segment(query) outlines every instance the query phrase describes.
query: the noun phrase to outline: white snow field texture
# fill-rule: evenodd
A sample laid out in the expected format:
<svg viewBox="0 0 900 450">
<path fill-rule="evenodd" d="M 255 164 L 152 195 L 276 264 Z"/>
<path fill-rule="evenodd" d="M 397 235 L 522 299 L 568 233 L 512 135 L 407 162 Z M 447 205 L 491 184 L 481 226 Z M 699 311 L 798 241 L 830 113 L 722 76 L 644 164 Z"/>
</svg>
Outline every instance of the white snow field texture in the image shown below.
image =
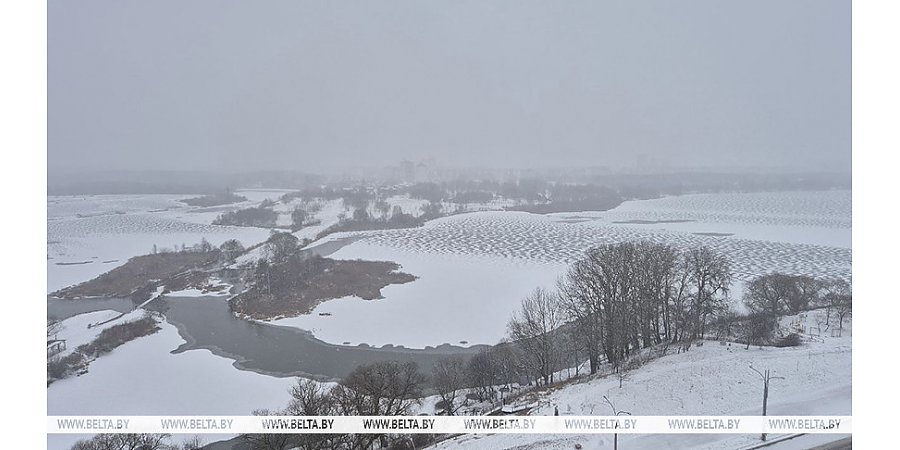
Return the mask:
<svg viewBox="0 0 900 450">
<path fill-rule="evenodd" d="M 850 191 L 829 191 L 750 194 L 707 194 L 628 202 L 610 211 L 545 216 L 519 212 L 482 212 L 456 215 L 431 221 L 419 228 L 331 235 L 331 240 L 351 235 L 361 238 L 330 256 L 340 259 L 390 260 L 402 265 L 401 270 L 420 278 L 410 283 L 382 288 L 383 299 L 367 300 L 351 297 L 323 302 L 309 314 L 274 321 L 278 324 L 311 330 L 319 339 L 338 344 L 401 345 L 413 348 L 451 344 L 496 344 L 505 334 L 507 321 L 524 296 L 537 287 L 552 288 L 569 263 L 574 262 L 591 246 L 635 240 L 668 243 L 684 249 L 708 246 L 730 258 L 736 277 L 733 299 L 738 307 L 743 282 L 761 274 L 780 272 L 850 280 L 851 266 Z M 693 222 L 658 223 L 663 220 L 689 220 Z M 655 223 L 616 223 L 650 221 Z"/>
</svg>

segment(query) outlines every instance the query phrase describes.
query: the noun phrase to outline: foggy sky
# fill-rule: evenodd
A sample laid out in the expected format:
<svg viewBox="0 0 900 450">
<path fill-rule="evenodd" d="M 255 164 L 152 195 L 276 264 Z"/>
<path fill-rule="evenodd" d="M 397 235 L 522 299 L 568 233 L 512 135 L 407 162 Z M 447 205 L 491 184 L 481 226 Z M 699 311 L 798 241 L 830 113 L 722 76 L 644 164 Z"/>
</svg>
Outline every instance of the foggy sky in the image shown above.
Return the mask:
<svg viewBox="0 0 900 450">
<path fill-rule="evenodd" d="M 194 0 L 190 1 L 50 0 L 48 4 L 48 170 L 110 169 L 327 170 L 339 167 L 394 164 L 403 159 L 433 159 L 446 166 L 533 167 L 547 166 L 630 166 L 639 162 L 675 166 L 758 166 L 850 171 L 850 1 L 748 1 L 381 1 L 375 2 Z"/>
</svg>

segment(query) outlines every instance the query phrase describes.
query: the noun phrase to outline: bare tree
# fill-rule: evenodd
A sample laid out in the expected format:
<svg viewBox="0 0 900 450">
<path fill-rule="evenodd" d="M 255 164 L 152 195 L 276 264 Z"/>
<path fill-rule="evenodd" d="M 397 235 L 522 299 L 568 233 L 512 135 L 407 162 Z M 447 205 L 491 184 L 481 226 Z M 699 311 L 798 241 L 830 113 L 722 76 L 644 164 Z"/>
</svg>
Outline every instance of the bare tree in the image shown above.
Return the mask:
<svg viewBox="0 0 900 450">
<path fill-rule="evenodd" d="M 591 374 L 596 374 L 599 369 L 602 344 L 602 324 L 600 318 L 597 292 L 586 260 L 579 260 L 569 270 L 567 276 L 557 281 L 557 289 L 568 318 L 572 321 L 578 340 L 587 356 L 589 361 L 589 369 Z"/>
<path fill-rule="evenodd" d="M 251 450 L 285 450 L 293 435 L 281 433 L 256 433 L 252 434 L 241 435 L 241 440 L 248 444 Z M 282 412 L 276 411 L 271 411 L 267 409 L 258 409 L 251 412 L 253 416 L 273 416 L 282 415 Z"/>
<path fill-rule="evenodd" d="M 261 295 L 265 291 L 265 297 L 272 298 L 271 288 L 272 282 L 272 272 L 271 265 L 267 259 L 260 258 L 255 266 L 253 274 L 253 279 L 254 285 Z"/>
<path fill-rule="evenodd" d="M 510 335 L 523 350 L 532 367 L 546 385 L 553 381 L 553 370 L 557 365 L 557 360 L 560 356 L 558 351 L 554 331 L 564 323 L 564 313 L 558 296 L 541 288 L 537 288 L 523 300 L 520 309 L 514 313 L 508 325 Z"/>
<path fill-rule="evenodd" d="M 636 272 L 639 268 L 637 257 L 637 248 L 632 242 L 612 245 L 606 245 L 591 249 L 587 253 L 585 258 L 576 262 L 570 274 L 572 283 L 567 296 L 570 300 L 570 312 L 574 312 L 576 320 L 582 319 L 581 330 L 591 334 L 595 333 L 593 345 L 598 345 L 609 362 L 616 366 L 627 356 L 630 348 L 639 344 L 636 324 L 639 318 L 636 309 L 638 291 L 638 277 Z"/>
<path fill-rule="evenodd" d="M 793 280 L 795 287 L 795 294 L 789 299 L 789 309 L 793 314 L 808 310 L 814 305 L 819 302 L 823 292 L 827 286 L 827 283 L 812 277 L 806 276 L 794 276 Z"/>
<path fill-rule="evenodd" d="M 173 450 L 201 450 L 204 446 L 203 440 L 199 435 L 195 435 L 182 442 L 180 446 L 174 447 L 173 446 Z"/>
<path fill-rule="evenodd" d="M 310 379 L 298 378 L 296 384 L 290 388 L 291 401 L 287 409 L 288 415 L 309 416 L 326 416 L 334 414 L 336 405 L 328 389 L 320 383 Z"/>
<path fill-rule="evenodd" d="M 201 237 L 201 241 L 199 244 L 199 250 L 202 252 L 209 252 L 213 250 L 214 248 L 205 237 Z"/>
<path fill-rule="evenodd" d="M 792 295 L 792 287 L 788 276 L 776 273 L 757 277 L 747 283 L 744 301 L 748 308 L 752 311 L 759 313 L 774 314 L 778 315 L 786 312 L 788 308 L 789 299 Z"/>
<path fill-rule="evenodd" d="M 746 341 L 746 350 L 755 343 L 761 345 L 770 340 L 774 334 L 778 326 L 777 321 L 777 316 L 767 313 L 754 313 L 745 317 L 742 322 L 744 333 L 744 338 Z"/>
<path fill-rule="evenodd" d="M 448 416 L 453 416 L 462 407 L 462 403 L 458 401 L 458 397 L 465 394 L 466 380 L 466 364 L 464 358 L 457 355 L 439 358 L 433 366 L 432 377 L 433 384 L 441 399 L 441 401 Z"/>
<path fill-rule="evenodd" d="M 749 283 L 743 300 L 752 311 L 777 315 L 805 311 L 818 302 L 824 285 L 821 281 L 807 276 L 795 276 L 778 273 L 759 276 Z"/>
<path fill-rule="evenodd" d="M 241 242 L 235 239 L 229 239 L 222 243 L 219 248 L 222 253 L 222 257 L 224 261 L 229 262 L 234 260 L 243 253 L 244 253 L 245 249 Z"/>
<path fill-rule="evenodd" d="M 664 342 L 681 342 L 684 350 L 688 349 L 692 340 L 704 337 L 709 319 L 727 310 L 727 295 L 733 277 L 728 259 L 704 247 L 678 252 L 670 246 L 645 242 L 606 245 L 590 249 L 582 259 L 574 263 L 567 274 L 558 284 L 569 318 L 573 321 L 591 364 L 591 373 L 596 373 L 600 354 L 616 368 L 635 350 Z"/>
<path fill-rule="evenodd" d="M 70 450 L 164 450 L 168 448 L 167 440 L 172 436 L 168 434 L 145 434 L 123 433 L 121 434 L 99 434 L 94 436 L 88 440 L 79 440 Z"/>
<path fill-rule="evenodd" d="M 334 398 L 331 394 L 330 390 L 318 382 L 308 379 L 298 378 L 297 382 L 290 390 L 291 400 L 285 412 L 289 415 L 300 416 L 326 416 L 337 415 L 337 406 Z M 302 434 L 296 436 L 292 443 L 297 448 L 304 450 L 321 450 L 333 448 L 338 435 L 326 434 Z"/>
<path fill-rule="evenodd" d="M 299 249 L 299 239 L 290 233 L 282 232 L 273 232 L 270 237 L 266 242 L 264 249 L 267 257 L 274 263 L 279 263 L 285 260 Z"/>
<path fill-rule="evenodd" d="M 705 324 L 712 315 L 725 310 L 724 303 L 731 280 L 731 272 L 727 259 L 704 248 L 681 252 L 668 245 L 645 242 L 605 245 L 588 250 L 583 258 L 573 264 L 564 278 L 558 281 L 557 287 L 569 319 L 590 363 L 592 373 L 597 373 L 601 355 L 617 368 L 633 351 L 657 344 L 681 341 L 689 345 L 690 341 L 703 334 Z"/>
<path fill-rule="evenodd" d="M 567 377 L 572 377 L 571 371 L 574 367 L 574 376 L 578 377 L 580 369 L 580 365 L 584 362 L 582 349 L 577 337 L 575 327 L 568 324 L 570 326 L 563 326 L 557 329 L 557 349 L 561 352 L 561 356 L 558 361 L 561 365 L 556 369 L 567 369 Z"/>
<path fill-rule="evenodd" d="M 482 401 L 495 398 L 498 386 L 504 386 L 508 388 L 511 384 L 518 381 L 522 370 L 518 348 L 512 342 L 502 342 L 477 354 L 470 358 L 467 367 L 467 375 L 470 386 L 474 387 L 480 401 Z"/>
<path fill-rule="evenodd" d="M 636 246 L 637 269 L 634 273 L 637 280 L 637 297 L 632 300 L 636 305 L 632 308 L 638 315 L 638 330 L 633 330 L 639 333 L 642 347 L 647 347 L 670 339 L 671 319 L 670 303 L 677 277 L 678 253 L 674 247 L 668 245 L 646 242 L 638 242 Z"/>
<path fill-rule="evenodd" d="M 481 351 L 470 358 L 467 364 L 466 371 L 468 382 L 475 390 L 479 400 L 482 401 L 493 398 L 495 394 L 495 386 L 500 384 L 500 372 L 499 367 L 489 351 Z"/>
<path fill-rule="evenodd" d="M 333 392 L 344 391 L 338 397 L 339 406 L 344 414 L 353 415 L 373 415 L 380 416 L 403 415 L 408 411 L 409 407 L 418 402 L 424 378 L 418 371 L 417 365 L 411 362 L 401 363 L 394 361 L 387 361 L 360 366 L 355 369 L 337 386 Z M 354 392 L 349 398 L 365 398 L 363 402 L 356 401 L 349 403 L 340 401 L 348 398 L 345 394 L 350 391 Z"/>
<path fill-rule="evenodd" d="M 831 315 L 836 315 L 839 320 L 839 328 L 842 332 L 842 327 L 844 319 L 847 315 L 852 313 L 852 295 L 851 286 L 848 282 L 841 280 L 836 280 L 825 285 L 823 298 L 826 308 L 826 325 L 829 325 Z"/>
<path fill-rule="evenodd" d="M 845 318 L 852 315 L 852 296 L 847 296 L 841 298 L 834 306 L 834 311 L 838 319 L 838 323 L 839 329 L 842 333 Z"/>
<path fill-rule="evenodd" d="M 411 362 L 401 363 L 394 361 L 387 361 L 357 367 L 330 392 L 335 400 L 340 415 L 385 416 L 405 415 L 413 404 L 418 403 L 424 378 L 418 371 L 417 365 Z M 354 449 L 370 449 L 376 441 L 381 441 L 381 447 L 386 447 L 386 435 L 364 434 L 348 436 L 348 445 Z"/>
<path fill-rule="evenodd" d="M 689 338 L 696 339 L 703 337 L 708 318 L 712 315 L 726 309 L 727 296 L 731 285 L 733 276 L 728 259 L 716 253 L 706 246 L 685 252 L 684 261 L 690 302 L 688 310 L 688 316 Z"/>
</svg>

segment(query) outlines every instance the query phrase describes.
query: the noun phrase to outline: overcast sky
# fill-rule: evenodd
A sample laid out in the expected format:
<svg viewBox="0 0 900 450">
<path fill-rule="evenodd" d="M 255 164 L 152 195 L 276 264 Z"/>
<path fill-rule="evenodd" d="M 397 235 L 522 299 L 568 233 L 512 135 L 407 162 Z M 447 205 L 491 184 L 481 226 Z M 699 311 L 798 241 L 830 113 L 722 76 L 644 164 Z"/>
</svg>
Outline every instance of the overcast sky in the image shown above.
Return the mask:
<svg viewBox="0 0 900 450">
<path fill-rule="evenodd" d="M 850 170 L 850 1 L 522 1 L 274 1 L 194 0 L 190 1 L 50 0 L 48 4 L 48 169 L 101 169 L 327 170 L 339 167 L 394 164 L 403 159 L 433 159 L 447 166 L 531 167 L 554 166 L 633 166 L 638 160 L 677 166 L 752 166 Z"/>
</svg>

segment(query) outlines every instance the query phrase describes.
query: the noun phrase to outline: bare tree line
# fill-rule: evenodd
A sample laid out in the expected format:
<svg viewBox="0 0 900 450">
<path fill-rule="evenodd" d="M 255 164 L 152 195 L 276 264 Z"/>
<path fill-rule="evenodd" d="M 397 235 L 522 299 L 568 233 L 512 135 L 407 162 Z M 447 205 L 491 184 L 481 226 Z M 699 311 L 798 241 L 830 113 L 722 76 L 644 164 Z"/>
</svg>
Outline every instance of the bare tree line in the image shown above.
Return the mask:
<svg viewBox="0 0 900 450">
<path fill-rule="evenodd" d="M 338 384 L 330 388 L 312 380 L 300 379 L 290 390 L 291 400 L 287 407 L 280 411 L 256 410 L 253 415 L 332 416 L 399 416 L 408 414 L 413 406 L 419 403 L 425 376 L 419 372 L 416 364 L 389 361 L 359 366 Z M 384 434 L 276 434 L 246 434 L 242 438 L 254 450 L 282 450 L 286 448 L 297 448 L 303 450 L 330 450 L 334 449 L 361 450 L 376 448 L 389 448 L 398 437 Z M 401 441 L 408 439 L 404 436 Z"/>
<path fill-rule="evenodd" d="M 522 304 L 509 323 L 510 337 L 522 347 L 531 368 L 538 373 L 545 383 L 552 382 L 553 372 L 559 369 L 563 355 L 572 354 L 572 349 L 565 349 L 564 334 L 551 332 L 569 321 L 575 329 L 568 335 L 588 359 L 591 374 L 597 373 L 603 360 L 617 367 L 635 351 L 662 343 L 679 343 L 685 351 L 690 348 L 690 342 L 703 336 L 711 317 L 726 310 L 729 290 L 733 277 L 729 260 L 705 247 L 680 251 L 669 245 L 644 242 L 605 245 L 588 250 L 583 258 L 575 262 L 558 282 L 555 291 L 535 290 Z"/>
<path fill-rule="evenodd" d="M 179 444 L 170 443 L 172 436 L 168 434 L 155 434 L 114 433 L 110 434 L 98 434 L 89 439 L 77 441 L 70 450 L 199 450 L 204 446 L 201 438 L 197 436 L 192 437 Z"/>
<path fill-rule="evenodd" d="M 743 300 L 750 314 L 734 313 L 729 295 L 734 276 L 728 258 L 705 247 L 681 250 L 669 245 L 646 242 L 629 242 L 600 246 L 587 251 L 584 257 L 572 264 L 566 274 L 560 278 L 554 291 L 537 289 L 522 301 L 520 308 L 513 314 L 508 326 L 510 337 L 520 351 L 528 375 L 546 384 L 554 381 L 554 374 L 567 367 L 578 367 L 579 357 L 586 357 L 591 375 L 597 373 L 602 362 L 610 363 L 617 373 L 633 354 L 648 347 L 676 345 L 680 352 L 690 350 L 692 342 L 715 333 L 715 337 L 734 337 L 748 344 L 800 345 L 799 335 L 774 340 L 778 327 L 777 318 L 817 308 L 826 309 L 826 327 L 833 316 L 840 331 L 846 318 L 852 313 L 851 284 L 842 280 L 823 280 L 812 277 L 777 273 L 761 275 L 749 282 Z"/>
</svg>

